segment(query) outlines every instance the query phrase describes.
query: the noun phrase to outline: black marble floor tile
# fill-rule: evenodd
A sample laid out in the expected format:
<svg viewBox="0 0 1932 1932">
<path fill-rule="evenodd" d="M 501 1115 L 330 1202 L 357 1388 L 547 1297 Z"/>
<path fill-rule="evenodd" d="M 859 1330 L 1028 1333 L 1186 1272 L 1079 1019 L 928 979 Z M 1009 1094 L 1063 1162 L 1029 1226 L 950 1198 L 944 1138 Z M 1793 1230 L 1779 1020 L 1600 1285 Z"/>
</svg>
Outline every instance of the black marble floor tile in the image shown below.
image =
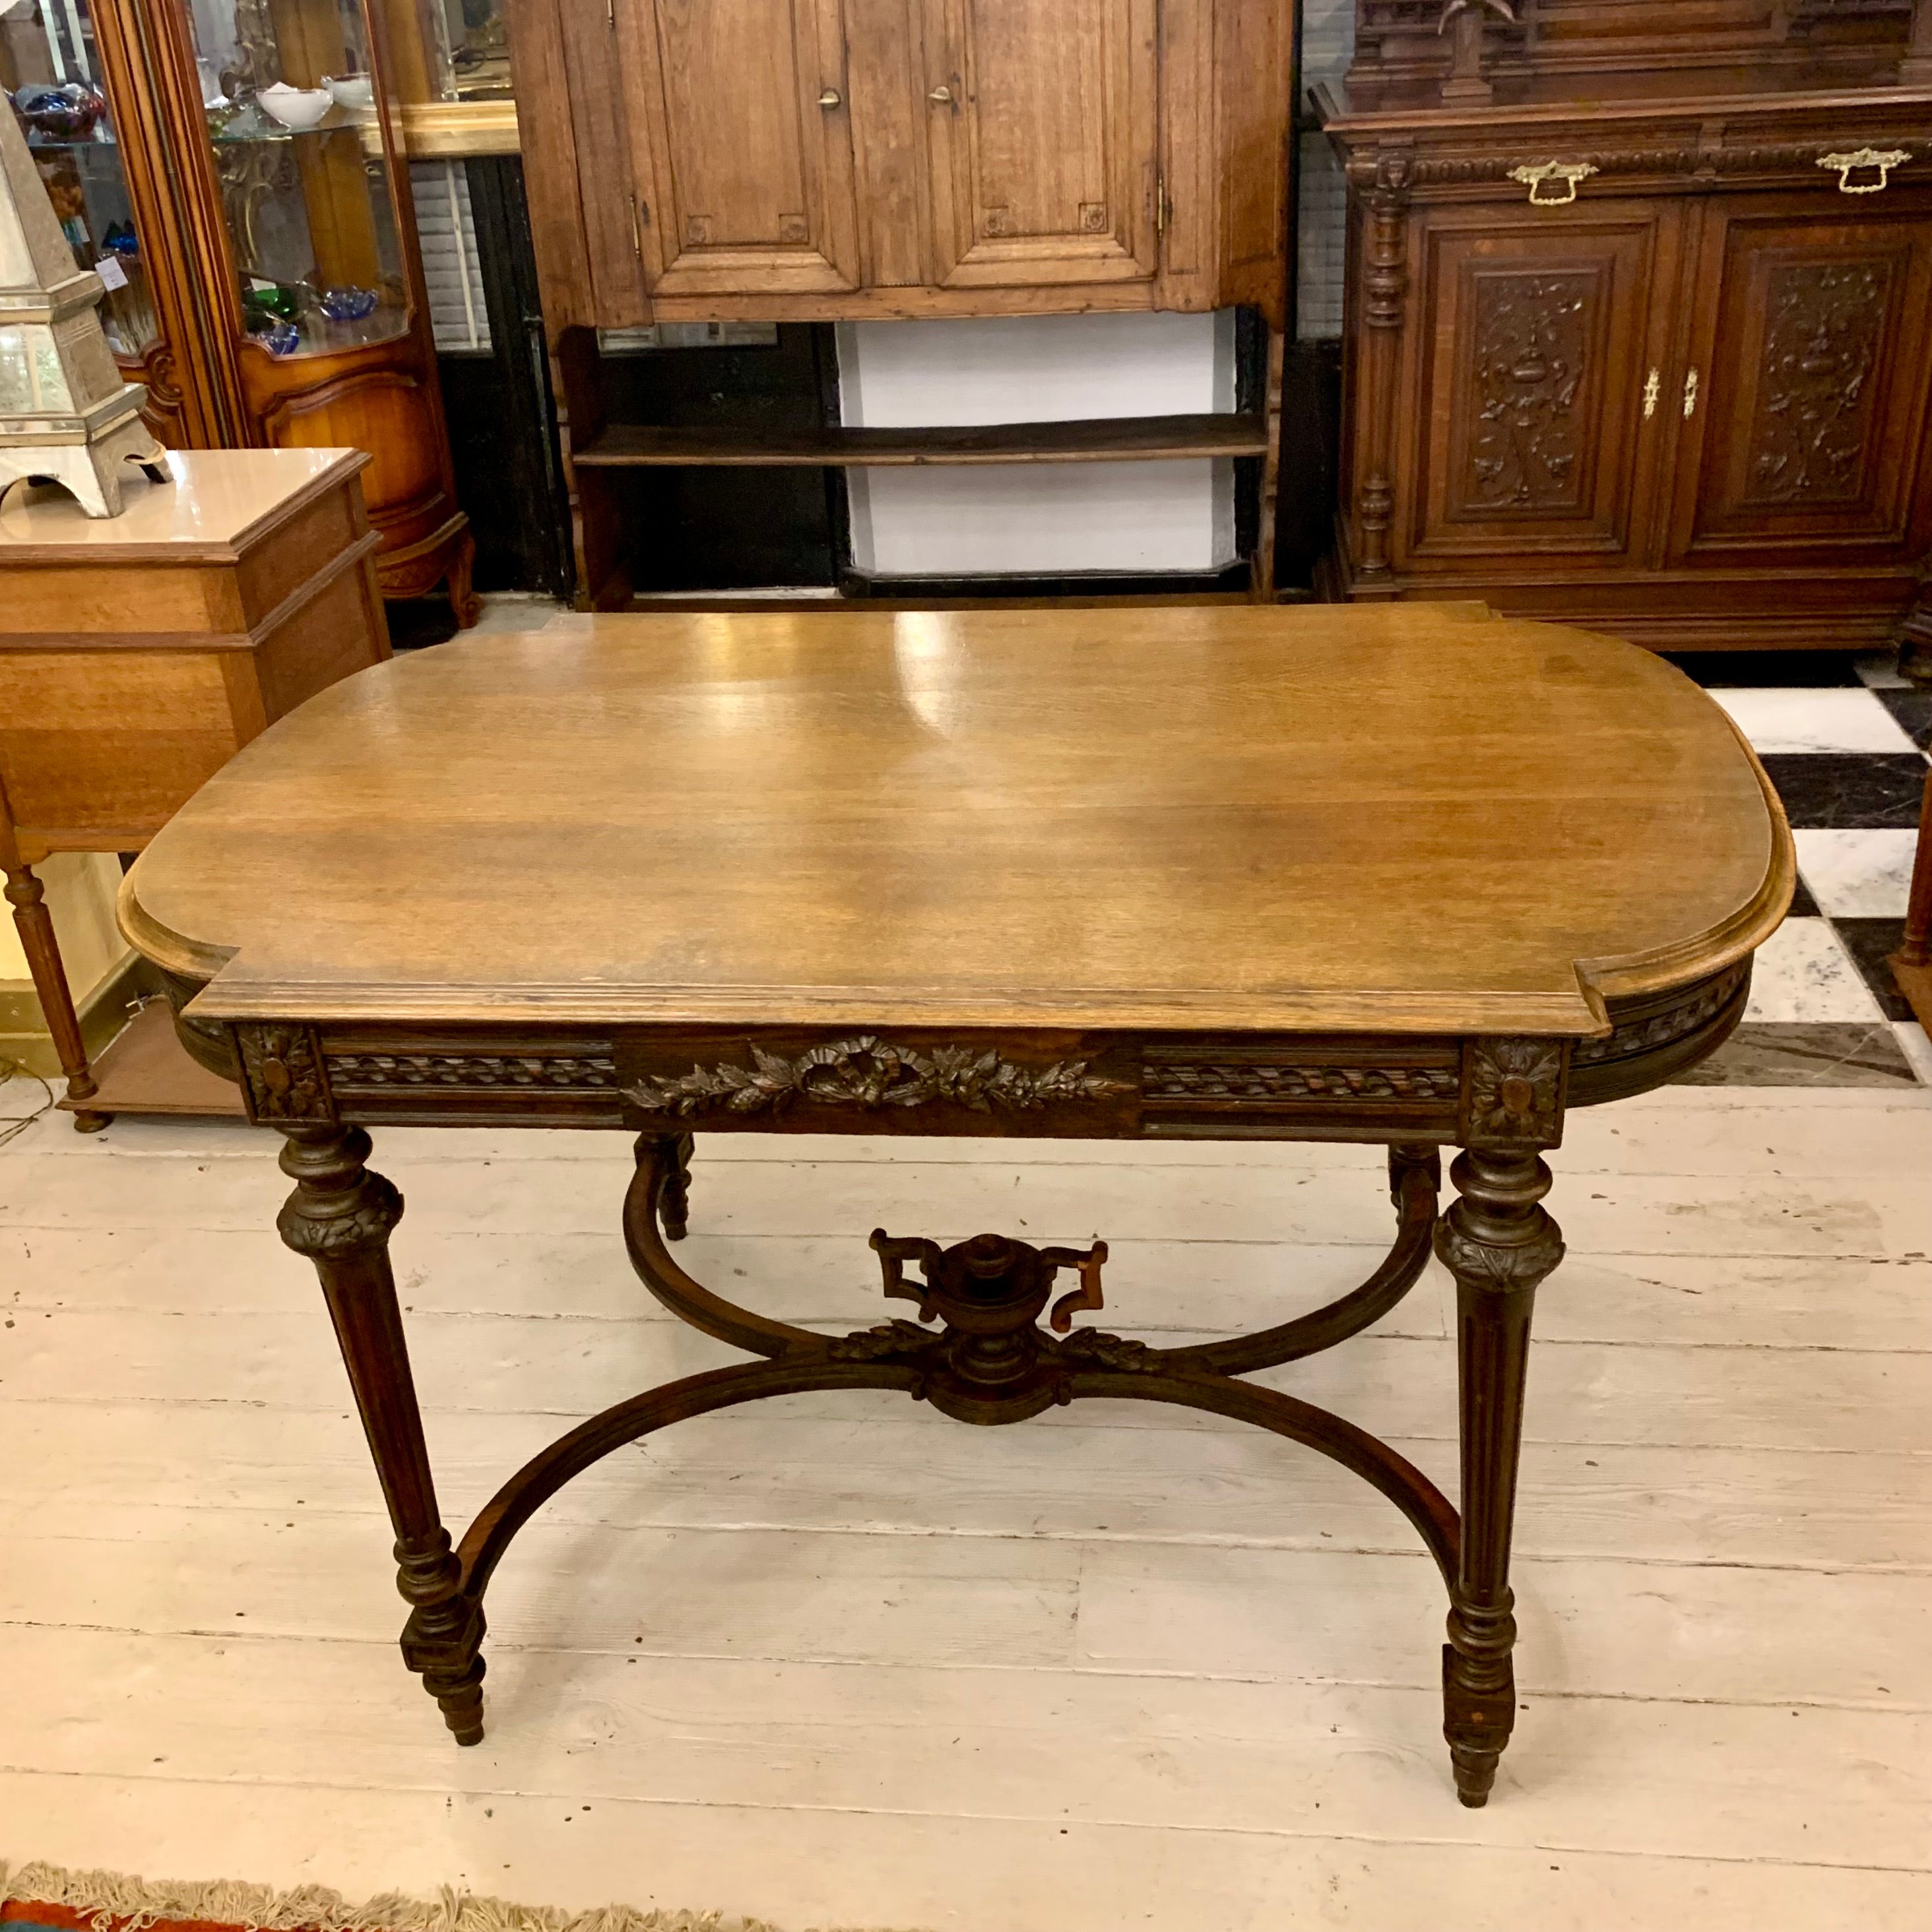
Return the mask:
<svg viewBox="0 0 1932 1932">
<path fill-rule="evenodd" d="M 1776 787 L 1794 829 L 1914 829 L 1918 825 L 1929 767 L 1920 754 L 1786 753 L 1765 754 L 1762 761 Z"/>
<path fill-rule="evenodd" d="M 458 628 L 447 601 L 437 597 L 386 601 L 386 610 L 393 650 L 400 653 L 448 641 L 457 635 Z"/>
<path fill-rule="evenodd" d="M 1793 900 L 1788 916 L 1791 917 L 1820 916 L 1820 909 L 1810 891 L 1801 875 L 1796 882 Z"/>
<path fill-rule="evenodd" d="M 1883 689 L 1874 693 L 1921 748 L 1932 749 L 1932 691 Z"/>
<path fill-rule="evenodd" d="M 1902 944 L 1904 922 L 1900 919 L 1849 918 L 1834 920 L 1834 928 L 1889 1020 L 1910 1021 L 1915 1017 L 1910 1006 L 1899 992 L 1886 961 Z"/>
<path fill-rule="evenodd" d="M 1795 650 L 1667 653 L 1668 659 L 1706 688 L 1841 688 L 1859 686 L 1856 654 Z"/>
<path fill-rule="evenodd" d="M 1918 1078 L 1889 1024 L 1747 1022 L 1711 1058 L 1679 1077 L 1678 1084 L 1743 1087 L 1916 1087 Z"/>
</svg>

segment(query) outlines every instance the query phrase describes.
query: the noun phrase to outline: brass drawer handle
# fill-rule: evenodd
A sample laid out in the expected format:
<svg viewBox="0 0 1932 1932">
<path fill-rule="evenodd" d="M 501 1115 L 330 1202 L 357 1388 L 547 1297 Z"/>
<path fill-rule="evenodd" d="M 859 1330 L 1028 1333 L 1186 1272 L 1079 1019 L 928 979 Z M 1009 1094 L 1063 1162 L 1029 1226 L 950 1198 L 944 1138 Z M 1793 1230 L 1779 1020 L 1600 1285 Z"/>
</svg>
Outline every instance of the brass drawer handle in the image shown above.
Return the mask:
<svg viewBox="0 0 1932 1932">
<path fill-rule="evenodd" d="M 1578 200 L 1578 184 L 1600 171 L 1596 165 L 1587 163 L 1572 164 L 1552 161 L 1539 164 L 1520 166 L 1511 170 L 1508 178 L 1527 186 L 1532 205 L 1555 208 L 1568 206 Z M 1565 191 L 1557 194 L 1545 194 L 1543 190 L 1546 183 L 1560 183 Z"/>
<path fill-rule="evenodd" d="M 842 95 L 836 88 L 826 87 L 818 98 L 818 104 L 824 109 L 830 110 L 836 108 L 842 104 Z"/>
<path fill-rule="evenodd" d="M 1907 150 L 1879 151 L 1868 146 L 1847 152 L 1826 154 L 1818 158 L 1816 164 L 1820 168 L 1838 172 L 1841 193 L 1857 195 L 1882 193 L 1888 188 L 1892 170 L 1907 165 L 1913 158 Z M 1879 178 L 1874 182 L 1855 183 L 1852 178 L 1854 173 L 1876 171 Z"/>
<path fill-rule="evenodd" d="M 1661 394 L 1661 376 L 1660 369 L 1654 367 L 1650 370 L 1643 394 L 1643 414 L 1645 420 L 1648 421 L 1654 417 L 1660 403 Z"/>
<path fill-rule="evenodd" d="M 937 104 L 952 104 L 953 96 L 949 86 L 943 84 L 931 91 L 928 97 L 929 101 Z"/>
<path fill-rule="evenodd" d="M 1694 418 L 1698 406 L 1700 392 L 1700 374 L 1694 367 L 1688 373 L 1685 383 L 1683 402 L 1683 413 L 1686 421 Z"/>
</svg>

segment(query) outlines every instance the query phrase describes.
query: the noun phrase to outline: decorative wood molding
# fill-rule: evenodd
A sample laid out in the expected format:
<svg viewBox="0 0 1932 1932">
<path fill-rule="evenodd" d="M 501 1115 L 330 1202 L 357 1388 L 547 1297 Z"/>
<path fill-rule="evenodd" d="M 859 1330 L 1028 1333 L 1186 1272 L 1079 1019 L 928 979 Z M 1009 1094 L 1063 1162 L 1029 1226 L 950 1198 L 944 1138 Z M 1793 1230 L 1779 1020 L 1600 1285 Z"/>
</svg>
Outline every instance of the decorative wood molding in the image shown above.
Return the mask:
<svg viewBox="0 0 1932 1932">
<path fill-rule="evenodd" d="M 1693 1034 L 1722 1012 L 1748 982 L 1751 964 L 1748 959 L 1728 969 L 1674 1006 L 1617 1026 L 1608 1036 L 1578 1042 L 1573 1049 L 1572 1066 L 1578 1068 L 1630 1058 L 1666 1047 Z"/>
<path fill-rule="evenodd" d="M 1198 1064 L 1150 1063 L 1146 1072 L 1143 1092 L 1148 1102 L 1349 1102 L 1367 1099 L 1455 1101 L 1460 1094 L 1460 1074 L 1453 1066 L 1406 1066 L 1400 1065 L 1364 1066 L 1238 1061 Z"/>
<path fill-rule="evenodd" d="M 331 1053 L 326 1061 L 330 1085 L 339 1096 L 419 1089 L 477 1091 L 541 1089 L 615 1090 L 619 1083 L 615 1060 L 607 1055 L 554 1054 Z"/>
<path fill-rule="evenodd" d="M 1091 1073 L 1085 1060 L 1069 1060 L 1033 1069 L 1004 1059 L 994 1051 L 959 1046 L 938 1046 L 925 1052 L 862 1034 L 811 1048 L 790 1059 L 752 1046 L 750 1067 L 726 1061 L 680 1076 L 646 1075 L 623 1092 L 642 1111 L 686 1119 L 712 1110 L 743 1114 L 783 1111 L 795 1102 L 839 1107 L 904 1108 L 944 1102 L 979 1111 L 1036 1109 L 1050 1105 L 1114 1100 L 1132 1094 L 1132 1084 Z"/>
<path fill-rule="evenodd" d="M 515 102 L 506 100 L 408 102 L 401 106 L 393 123 L 400 150 L 410 160 L 520 154 L 521 142 Z"/>
</svg>

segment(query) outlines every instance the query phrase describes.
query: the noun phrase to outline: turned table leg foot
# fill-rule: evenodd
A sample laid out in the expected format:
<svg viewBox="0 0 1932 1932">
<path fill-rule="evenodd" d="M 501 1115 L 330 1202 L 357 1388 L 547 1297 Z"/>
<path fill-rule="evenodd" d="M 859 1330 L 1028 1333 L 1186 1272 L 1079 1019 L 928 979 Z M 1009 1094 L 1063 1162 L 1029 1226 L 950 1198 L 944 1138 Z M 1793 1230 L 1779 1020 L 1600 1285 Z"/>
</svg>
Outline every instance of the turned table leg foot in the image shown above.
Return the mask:
<svg viewBox="0 0 1932 1932">
<path fill-rule="evenodd" d="M 1516 1635 L 1509 1568 L 1531 1319 L 1536 1287 L 1561 1262 L 1564 1246 L 1556 1224 L 1540 1204 L 1552 1184 L 1549 1168 L 1534 1154 L 1469 1150 L 1455 1160 L 1451 1175 L 1460 1195 L 1437 1228 L 1437 1253 L 1456 1277 L 1458 1291 L 1462 1516 L 1460 1572 L 1453 1586 L 1444 1660 L 1444 1727 L 1461 1802 L 1472 1808 L 1485 1804 L 1513 1728 L 1516 1704 L 1511 1656 Z"/>
<path fill-rule="evenodd" d="M 688 1132 L 668 1138 L 647 1134 L 640 1136 L 635 1148 L 640 1162 L 647 1150 L 663 1144 L 671 1149 L 671 1157 L 668 1162 L 657 1205 L 665 1238 L 670 1241 L 682 1240 L 688 1234 L 691 1163 L 694 1150 L 694 1136 Z"/>
<path fill-rule="evenodd" d="M 370 1140 L 361 1128 L 321 1124 L 286 1127 L 281 1167 L 297 1184 L 278 1219 L 284 1242 L 315 1263 L 395 1532 L 398 1591 L 412 1607 L 401 1642 L 404 1660 L 436 1699 L 460 1744 L 482 1740 L 484 1618 L 481 1603 L 461 1593 L 460 1566 L 440 1517 L 388 1252 L 388 1235 L 402 1214 L 402 1198 L 391 1183 L 365 1167 Z"/>
<path fill-rule="evenodd" d="M 4 896 L 14 908 L 14 916 L 35 990 L 66 1081 L 68 1100 L 84 1102 L 98 1092 L 58 947 L 51 916 L 44 902 L 44 886 L 28 866 L 8 868 Z M 82 1132 L 98 1132 L 111 1123 L 111 1114 L 85 1109 L 74 1114 L 75 1129 Z"/>
</svg>

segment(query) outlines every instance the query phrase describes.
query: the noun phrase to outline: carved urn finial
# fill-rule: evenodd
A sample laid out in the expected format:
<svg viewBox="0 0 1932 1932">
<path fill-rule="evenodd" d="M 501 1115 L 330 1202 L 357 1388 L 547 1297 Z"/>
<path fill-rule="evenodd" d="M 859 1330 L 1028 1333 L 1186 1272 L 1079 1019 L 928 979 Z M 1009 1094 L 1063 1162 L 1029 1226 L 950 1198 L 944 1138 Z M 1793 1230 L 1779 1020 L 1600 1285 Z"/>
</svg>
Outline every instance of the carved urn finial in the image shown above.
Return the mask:
<svg viewBox="0 0 1932 1932">
<path fill-rule="evenodd" d="M 1493 89 L 1485 73 L 1484 53 L 1489 14 L 1514 25 L 1518 17 L 1512 0 L 1446 0 L 1438 24 L 1438 33 L 1454 32 L 1451 69 L 1442 86 L 1442 100 L 1448 105 L 1484 104 L 1493 99 Z"/>
</svg>

